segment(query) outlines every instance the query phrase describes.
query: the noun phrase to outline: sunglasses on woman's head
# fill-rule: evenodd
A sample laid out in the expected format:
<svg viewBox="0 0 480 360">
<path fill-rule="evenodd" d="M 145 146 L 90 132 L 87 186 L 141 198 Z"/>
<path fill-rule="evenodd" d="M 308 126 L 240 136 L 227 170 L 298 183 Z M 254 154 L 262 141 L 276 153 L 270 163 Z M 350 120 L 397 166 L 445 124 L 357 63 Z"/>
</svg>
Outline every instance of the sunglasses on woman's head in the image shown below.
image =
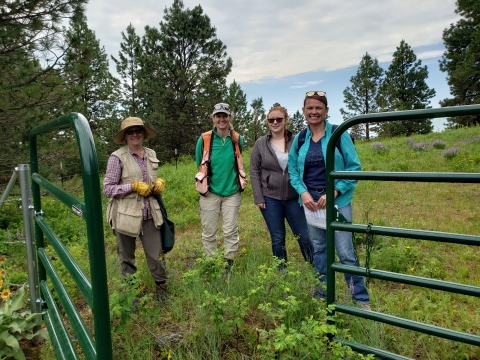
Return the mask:
<svg viewBox="0 0 480 360">
<path fill-rule="evenodd" d="M 218 104 L 214 106 L 214 111 L 221 110 L 231 111 L 230 110 L 230 109 L 229 105 L 225 104 Z"/>
<path fill-rule="evenodd" d="M 130 129 L 124 132 L 128 135 L 133 135 L 134 133 L 137 134 L 143 134 L 144 130 L 142 129 Z"/>
<path fill-rule="evenodd" d="M 284 119 L 285 118 L 279 117 L 275 118 L 268 118 L 267 121 L 272 124 L 276 121 L 278 123 L 282 123 Z"/>
<path fill-rule="evenodd" d="M 306 91 L 306 96 L 312 96 L 317 95 L 319 96 L 326 97 L 326 92 L 322 91 L 308 91 L 307 93 Z"/>
</svg>

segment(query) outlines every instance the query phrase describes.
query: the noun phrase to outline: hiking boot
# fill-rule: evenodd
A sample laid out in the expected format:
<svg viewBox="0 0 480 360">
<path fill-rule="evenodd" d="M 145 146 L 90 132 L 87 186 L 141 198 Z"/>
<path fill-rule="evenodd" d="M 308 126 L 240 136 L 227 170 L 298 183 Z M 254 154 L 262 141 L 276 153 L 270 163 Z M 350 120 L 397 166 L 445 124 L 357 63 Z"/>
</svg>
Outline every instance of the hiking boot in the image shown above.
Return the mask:
<svg viewBox="0 0 480 360">
<path fill-rule="evenodd" d="M 360 308 L 364 310 L 371 311 L 372 311 L 370 305 L 368 304 L 360 304 Z"/>
<path fill-rule="evenodd" d="M 167 299 L 168 295 L 167 289 L 167 285 L 166 283 L 164 284 L 156 284 L 156 289 L 155 294 L 158 301 L 164 301 Z"/>
</svg>

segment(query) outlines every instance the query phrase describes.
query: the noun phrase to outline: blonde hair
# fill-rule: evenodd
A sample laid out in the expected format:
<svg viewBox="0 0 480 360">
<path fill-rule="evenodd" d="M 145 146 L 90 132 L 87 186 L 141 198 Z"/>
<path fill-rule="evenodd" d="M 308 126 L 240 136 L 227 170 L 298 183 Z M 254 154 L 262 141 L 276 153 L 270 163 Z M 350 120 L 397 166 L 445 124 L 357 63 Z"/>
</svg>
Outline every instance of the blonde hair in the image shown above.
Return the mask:
<svg viewBox="0 0 480 360">
<path fill-rule="evenodd" d="M 288 114 L 285 108 L 279 105 L 271 108 L 267 114 L 267 117 L 265 121 L 267 122 L 267 126 L 268 124 L 268 120 L 267 120 L 269 116 L 272 111 L 278 111 L 282 112 L 285 120 L 284 133 L 284 152 L 287 152 L 288 134 L 287 126 L 288 120 Z"/>
</svg>

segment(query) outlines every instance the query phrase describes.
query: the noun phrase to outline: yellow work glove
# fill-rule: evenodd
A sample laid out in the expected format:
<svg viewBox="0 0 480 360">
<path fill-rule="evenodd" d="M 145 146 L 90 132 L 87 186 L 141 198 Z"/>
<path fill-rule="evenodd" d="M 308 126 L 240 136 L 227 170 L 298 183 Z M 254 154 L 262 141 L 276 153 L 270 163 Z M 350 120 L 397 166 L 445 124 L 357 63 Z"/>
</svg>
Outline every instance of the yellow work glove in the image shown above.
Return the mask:
<svg viewBox="0 0 480 360">
<path fill-rule="evenodd" d="M 152 193 L 156 195 L 161 194 L 162 194 L 165 188 L 165 182 L 163 179 L 159 178 L 157 178 L 155 182 L 152 186 Z"/>
<path fill-rule="evenodd" d="M 135 180 L 132 185 L 132 190 L 142 196 L 147 197 L 151 195 L 151 187 L 147 184 L 143 182 L 138 182 L 140 181 Z"/>
</svg>

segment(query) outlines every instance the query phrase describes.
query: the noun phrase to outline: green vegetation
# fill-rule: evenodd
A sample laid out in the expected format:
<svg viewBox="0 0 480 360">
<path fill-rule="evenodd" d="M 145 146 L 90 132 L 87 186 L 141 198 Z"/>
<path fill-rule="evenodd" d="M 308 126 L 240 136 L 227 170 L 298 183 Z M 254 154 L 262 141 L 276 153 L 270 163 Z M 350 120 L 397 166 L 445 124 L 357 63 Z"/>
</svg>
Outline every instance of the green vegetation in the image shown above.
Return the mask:
<svg viewBox="0 0 480 360">
<path fill-rule="evenodd" d="M 478 25 L 480 21 L 480 8 L 478 2 L 474 0 L 457 0 L 455 13 L 459 15 L 460 19 L 454 24 L 450 24 L 450 28 L 443 30 L 443 39 L 446 50 L 443 55 L 440 65 L 440 70 L 446 72 L 452 98 L 443 99 L 440 103 L 441 107 L 448 106 L 467 105 L 480 103 L 480 68 L 477 60 L 480 55 L 480 28 Z M 457 117 L 447 119 L 447 128 L 454 128 L 476 124 L 480 124 L 480 114 L 467 116 Z"/>
<path fill-rule="evenodd" d="M 21 360 L 25 360 L 25 355 L 18 341 L 29 340 L 35 338 L 39 341 L 48 336 L 47 332 L 41 326 L 43 323 L 40 314 L 33 314 L 27 310 L 23 310 L 25 299 L 25 286 L 20 286 L 13 295 L 9 288 L 4 285 L 4 280 L 9 281 L 4 265 L 7 260 L 4 256 L 0 256 L 0 291 L 0 359 L 11 358 Z"/>
<path fill-rule="evenodd" d="M 160 304 L 153 298 L 154 286 L 141 250 L 137 251 L 138 273 L 127 285 L 121 280 L 117 258 L 115 238 L 108 226 L 104 224 L 112 322 L 114 358 L 123 359 L 320 359 L 357 359 L 363 357 L 340 345 L 328 343 L 328 335 L 332 334 L 413 358 L 424 359 L 475 359 L 480 357 L 480 348 L 437 338 L 342 314 L 335 314 L 336 326 L 325 323 L 333 315 L 323 302 L 311 297 L 317 284 L 312 269 L 304 263 L 293 235 L 288 233 L 287 246 L 290 261 L 287 272 L 278 274 L 277 263 L 271 255 L 270 239 L 262 217 L 254 203 L 250 186 L 244 191 L 240 217 L 240 252 L 231 271 L 227 273 L 221 254 L 209 260 L 203 256 L 197 194 L 193 187 L 194 163 L 190 157 L 180 157 L 177 167 L 174 162 L 162 166 L 158 173 L 167 183 L 164 199 L 169 213 L 177 227 L 177 244 L 165 258 L 170 276 L 169 287 L 170 296 L 165 304 Z M 362 181 L 358 184 L 354 199 L 354 222 L 478 235 L 480 231 L 479 194 L 478 184 L 441 184 Z M 356 145 L 364 170 L 383 171 L 399 171 L 480 172 L 480 139 L 477 128 L 464 128 L 406 138 L 380 139 L 382 146 L 359 140 Z M 378 236 L 373 239 L 370 267 L 473 285 L 480 284 L 480 253 L 474 247 Z M 371 306 L 376 311 L 474 334 L 480 333 L 479 301 L 475 298 L 378 280 L 370 280 Z M 89 274 L 84 223 L 48 196 L 41 199 L 45 215 L 54 230 L 65 243 L 84 271 Z M 1 217 L 0 240 L 5 241 L 22 240 L 21 217 L 15 210 L 15 203 L 7 203 L 11 210 Z M 8 257 L 5 268 L 22 276 L 17 282 L 26 282 L 26 269 L 23 245 L 4 245 L 0 244 L 0 251 Z M 87 324 L 91 325 L 91 314 L 74 283 L 60 266 L 59 272 L 66 278 L 65 284 Z M 349 290 L 339 273 L 336 295 L 339 301 L 350 302 Z M 361 264 L 365 264 L 366 242 L 362 234 L 357 234 L 355 240 Z M 54 359 L 53 350 L 48 342 L 41 350 L 41 359 Z M 444 149 L 434 144 L 445 143 L 445 149 L 456 148 L 456 157 L 449 159 L 443 156 Z M 73 191 L 79 188 L 77 180 L 64 186 Z M 244 156 L 245 168 L 249 168 L 249 151 Z M 49 249 L 54 262 L 58 265 L 53 250 Z M 416 151 L 415 144 L 421 144 L 422 151 Z"/>
</svg>

